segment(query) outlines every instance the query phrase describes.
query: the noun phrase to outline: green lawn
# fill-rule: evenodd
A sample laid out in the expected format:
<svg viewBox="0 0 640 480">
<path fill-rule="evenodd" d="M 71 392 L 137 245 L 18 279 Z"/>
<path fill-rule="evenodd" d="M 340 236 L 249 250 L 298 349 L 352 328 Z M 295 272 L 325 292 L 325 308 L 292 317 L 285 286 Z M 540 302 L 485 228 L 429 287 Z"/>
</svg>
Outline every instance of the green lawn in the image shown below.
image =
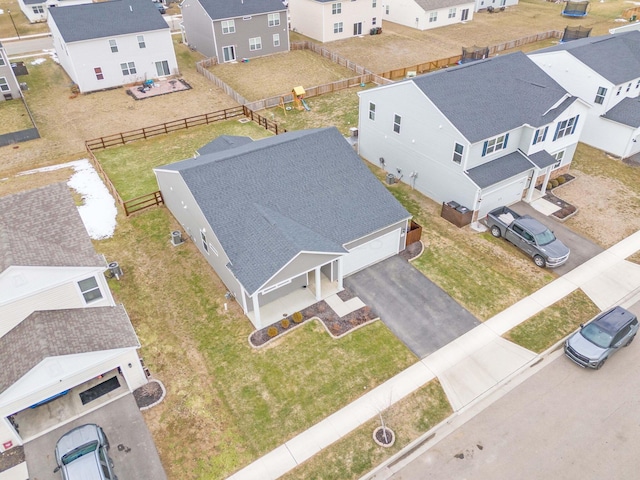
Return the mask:
<svg viewBox="0 0 640 480">
<path fill-rule="evenodd" d="M 170 135 L 160 135 L 153 138 L 94 152 L 117 189 L 121 197 L 125 201 L 157 190 L 158 186 L 152 168 L 190 158 L 195 154 L 196 150 L 220 135 L 239 135 L 248 136 L 256 140 L 272 134 L 254 122 L 241 123 L 237 120 L 229 120 L 184 130 Z"/>
<path fill-rule="evenodd" d="M 580 324 L 585 323 L 600 312 L 597 306 L 580 290 L 576 290 L 563 299 L 522 323 L 505 334 L 505 338 L 537 353 L 541 353 L 578 328 Z"/>
</svg>

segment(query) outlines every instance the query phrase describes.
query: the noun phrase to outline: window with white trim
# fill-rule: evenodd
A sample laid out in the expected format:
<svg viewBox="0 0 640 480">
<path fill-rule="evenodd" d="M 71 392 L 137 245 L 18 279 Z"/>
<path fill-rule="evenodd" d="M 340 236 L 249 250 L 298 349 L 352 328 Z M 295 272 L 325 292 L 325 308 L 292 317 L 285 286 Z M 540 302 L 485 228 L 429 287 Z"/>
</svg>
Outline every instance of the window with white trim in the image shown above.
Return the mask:
<svg viewBox="0 0 640 480">
<path fill-rule="evenodd" d="M 377 23 L 377 19 L 378 18 L 374 17 L 372 19 L 372 24 L 374 27 Z"/>
<path fill-rule="evenodd" d="M 334 23 L 333 30 L 334 34 L 341 33 L 343 32 L 343 22 L 337 22 L 339 23 Z"/>
<path fill-rule="evenodd" d="M 223 35 L 224 34 L 228 34 L 235 33 L 235 21 L 233 20 L 227 20 L 225 21 L 221 21 L 221 26 Z"/>
<path fill-rule="evenodd" d="M 557 125 L 556 131 L 554 137 L 554 141 L 556 140 L 572 134 L 575 130 L 578 121 L 579 115 L 578 116 L 559 122 Z"/>
<path fill-rule="evenodd" d="M 112 53 L 116 53 L 118 52 L 118 48 L 117 43 L 115 39 L 110 39 L 109 42 L 110 49 Z"/>
<path fill-rule="evenodd" d="M 456 16 L 456 8 L 454 7 L 455 8 L 450 8 L 448 14 L 448 18 L 455 18 Z"/>
<path fill-rule="evenodd" d="M 332 13 L 333 15 L 340 14 L 341 12 L 341 3 L 333 3 L 332 6 Z"/>
<path fill-rule="evenodd" d="M 279 34 L 273 34 L 273 46 L 275 47 L 279 47 L 280 45 L 280 38 Z"/>
<path fill-rule="evenodd" d="M 622 88 L 621 86 L 619 87 L 618 88 L 616 92 L 616 96 L 619 96 L 621 92 Z"/>
<path fill-rule="evenodd" d="M 385 12 L 388 16 L 389 12 L 390 6 L 388 5 L 386 5 L 385 8 Z"/>
<path fill-rule="evenodd" d="M 82 295 L 84 299 L 87 304 L 100 299 L 103 298 L 100 288 L 95 277 L 89 277 L 89 278 L 82 280 L 78 282 L 78 286 Z"/>
<path fill-rule="evenodd" d="M 540 129 L 536 130 L 533 137 L 533 145 L 542 142 L 546 139 L 546 137 L 548 130 L 548 126 L 545 127 Z"/>
<path fill-rule="evenodd" d="M 210 254 L 209 249 L 209 245 L 207 241 L 206 234 L 204 230 L 200 230 L 201 240 L 203 248 L 207 254 Z"/>
<path fill-rule="evenodd" d="M 632 82 L 628 83 L 626 90 L 626 92 L 629 92 L 631 88 L 632 83 L 630 83 Z"/>
<path fill-rule="evenodd" d="M 3 54 L 0 51 L 0 66 L 5 66 L 6 64 Z"/>
<path fill-rule="evenodd" d="M 461 164 L 461 163 L 463 156 L 464 146 L 458 143 L 455 143 L 454 149 L 453 158 L 454 163 Z"/>
<path fill-rule="evenodd" d="M 255 38 L 250 38 L 249 41 L 250 51 L 262 50 L 261 37 L 253 37 Z"/>
<path fill-rule="evenodd" d="M 268 15 L 268 26 L 270 27 L 279 26 L 280 24 L 280 13 L 271 13 L 269 14 Z"/>
<path fill-rule="evenodd" d="M 594 103 L 603 105 L 604 100 L 607 92 L 607 88 L 603 87 L 599 87 L 594 100 Z"/>
<path fill-rule="evenodd" d="M 94 70 L 95 75 L 97 80 L 103 80 L 104 78 L 104 76 L 101 67 L 95 67 Z"/>
<path fill-rule="evenodd" d="M 142 49 L 146 48 L 146 45 L 145 40 L 143 35 L 138 35 L 137 38 L 138 45 L 140 49 Z"/>
<path fill-rule="evenodd" d="M 437 12 L 430 12 L 429 17 L 429 23 L 432 23 L 437 21 Z"/>
<path fill-rule="evenodd" d="M 638 89 L 640 88 L 640 78 L 637 83 L 635 88 Z"/>
<path fill-rule="evenodd" d="M 5 77 L 0 77 L 0 91 L 5 92 L 9 92 L 10 90 L 10 88 L 7 81 Z"/>
<path fill-rule="evenodd" d="M 44 9 L 42 5 L 35 5 L 37 6 L 32 6 L 32 9 L 35 14 L 44 14 Z"/>
<path fill-rule="evenodd" d="M 401 123 L 401 116 L 396 114 L 394 114 L 394 119 L 393 130 L 394 132 L 399 134 L 400 133 Z"/>
<path fill-rule="evenodd" d="M 375 121 L 375 109 L 376 107 L 374 103 L 370 102 L 369 105 L 369 119 Z"/>
<path fill-rule="evenodd" d="M 136 67 L 134 62 L 126 62 L 120 64 L 123 76 L 132 75 L 137 73 Z"/>
<path fill-rule="evenodd" d="M 499 151 L 506 148 L 509 134 L 507 134 L 496 137 L 484 142 L 483 150 L 482 155 L 483 156 Z"/>
<path fill-rule="evenodd" d="M 555 163 L 552 168 L 553 170 L 559 168 L 561 164 L 564 157 L 565 151 L 566 150 L 563 150 L 558 152 L 554 155 L 552 156 L 556 159 L 556 163 Z"/>
<path fill-rule="evenodd" d="M 377 6 L 377 0 L 372 0 L 372 8 L 376 8 Z"/>
</svg>

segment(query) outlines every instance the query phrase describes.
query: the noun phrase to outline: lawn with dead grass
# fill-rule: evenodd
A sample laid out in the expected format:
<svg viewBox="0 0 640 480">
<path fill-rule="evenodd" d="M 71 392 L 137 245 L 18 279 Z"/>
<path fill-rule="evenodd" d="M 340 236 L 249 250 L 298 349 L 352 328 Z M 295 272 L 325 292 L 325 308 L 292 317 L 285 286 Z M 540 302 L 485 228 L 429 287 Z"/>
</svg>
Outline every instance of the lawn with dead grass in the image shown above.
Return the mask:
<svg viewBox="0 0 640 480">
<path fill-rule="evenodd" d="M 253 101 L 275 96 L 289 94 L 295 86 L 312 87 L 329 83 L 345 78 L 357 76 L 354 72 L 308 50 L 296 50 L 290 52 L 252 59 L 248 62 L 226 63 L 218 64 L 207 69 L 233 88 L 238 93 L 248 100 Z"/>
<path fill-rule="evenodd" d="M 437 379 L 429 383 L 384 411 L 380 413 L 385 425 L 393 430 L 395 435 L 395 444 L 389 448 L 380 447 L 374 443 L 372 436 L 374 429 L 381 425 L 380 417 L 378 416 L 358 428 L 282 477 L 281 480 L 341 480 L 358 479 L 376 466 L 396 453 L 411 442 L 451 415 L 452 411 L 445 394 Z"/>
<path fill-rule="evenodd" d="M 15 132 L 31 128 L 34 127 L 22 100 L 18 99 L 0 102 L 0 119 L 3 119 L 0 123 L 0 134 Z"/>
<path fill-rule="evenodd" d="M 145 414 L 169 478 L 196 479 L 223 478 L 284 442 L 412 364 L 417 358 L 380 322 L 375 322 L 338 340 L 332 339 L 318 322 L 310 322 L 264 349 L 253 350 L 246 339 L 254 328 L 234 301 L 224 309 L 226 289 L 190 240 L 178 248 L 170 245 L 170 232 L 179 227 L 165 208 L 155 208 L 128 218 L 120 218 L 113 239 L 96 242 L 96 248 L 110 261 L 118 261 L 125 273 L 120 281 L 109 281 L 115 297 L 125 305 L 143 346 L 141 354 L 152 373 L 163 381 L 169 393 L 162 404 Z"/>
<path fill-rule="evenodd" d="M 47 23 L 45 22 L 31 24 L 25 15 L 21 11 L 17 0 L 0 0 L 0 8 L 3 12 L 0 16 L 0 38 L 5 38 L 22 37 L 29 35 L 48 32 L 49 31 Z"/>
</svg>

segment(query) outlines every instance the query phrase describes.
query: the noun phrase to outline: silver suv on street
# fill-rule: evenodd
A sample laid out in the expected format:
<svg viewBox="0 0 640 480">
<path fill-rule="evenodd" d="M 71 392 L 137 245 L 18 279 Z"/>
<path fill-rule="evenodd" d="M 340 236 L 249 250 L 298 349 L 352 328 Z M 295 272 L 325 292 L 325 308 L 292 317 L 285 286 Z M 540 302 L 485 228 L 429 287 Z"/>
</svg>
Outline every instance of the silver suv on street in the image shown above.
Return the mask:
<svg viewBox="0 0 640 480">
<path fill-rule="evenodd" d="M 94 424 L 87 424 L 75 428 L 69 431 L 58 440 L 55 451 L 55 456 L 58 467 L 53 472 L 61 471 L 63 480 L 118 480 L 113 471 L 113 461 L 108 457 L 109 442 L 102 428 Z"/>
<path fill-rule="evenodd" d="M 639 328 L 637 316 L 622 307 L 617 306 L 599 315 L 585 325 L 581 325 L 580 330 L 566 340 L 564 350 L 567 357 L 580 366 L 597 369 L 601 368 L 605 363 L 607 359 L 622 347 L 628 346 L 633 340 Z"/>
</svg>

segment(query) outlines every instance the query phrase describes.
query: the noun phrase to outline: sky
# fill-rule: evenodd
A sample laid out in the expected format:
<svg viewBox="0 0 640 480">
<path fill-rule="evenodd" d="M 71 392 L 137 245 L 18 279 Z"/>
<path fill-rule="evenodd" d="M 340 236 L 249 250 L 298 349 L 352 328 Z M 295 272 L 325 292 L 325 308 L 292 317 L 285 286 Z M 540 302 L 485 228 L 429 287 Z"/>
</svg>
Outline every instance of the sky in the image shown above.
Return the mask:
<svg viewBox="0 0 640 480">
<path fill-rule="evenodd" d="M 99 240 L 112 237 L 115 229 L 117 210 L 115 200 L 109 192 L 96 171 L 87 159 L 22 172 L 20 175 L 25 175 L 56 170 L 64 168 L 73 168 L 74 172 L 66 184 L 82 197 L 83 204 L 77 207 L 88 234 L 92 239 Z"/>
</svg>

